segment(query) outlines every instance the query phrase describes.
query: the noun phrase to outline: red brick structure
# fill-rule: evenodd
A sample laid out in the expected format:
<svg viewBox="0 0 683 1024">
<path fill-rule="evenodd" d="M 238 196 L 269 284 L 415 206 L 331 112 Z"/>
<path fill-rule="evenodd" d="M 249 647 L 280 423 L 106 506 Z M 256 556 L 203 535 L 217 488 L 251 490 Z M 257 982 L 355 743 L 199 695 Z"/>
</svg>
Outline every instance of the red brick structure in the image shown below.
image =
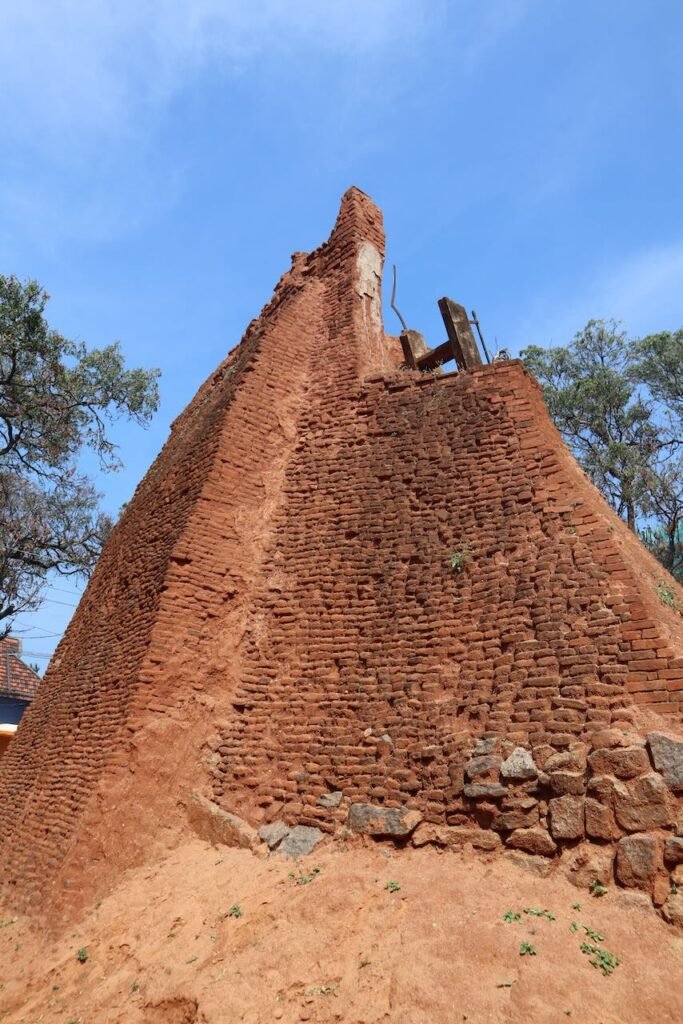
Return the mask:
<svg viewBox="0 0 683 1024">
<path fill-rule="evenodd" d="M 384 241 L 380 212 L 354 188 L 346 194 L 331 239 L 310 255 L 296 253 L 271 302 L 172 427 L 171 436 L 111 536 L 90 585 L 0 772 L 2 879 L 20 905 L 78 906 L 109 884 L 120 870 L 177 841 L 187 827 L 187 807 L 194 789 L 257 826 L 277 820 L 335 831 L 347 823 L 381 834 L 382 814 L 393 813 L 392 835 L 415 831 L 413 841 L 507 846 L 549 855 L 586 837 L 620 851 L 615 870 L 620 881 L 649 890 L 661 904 L 676 848 L 683 761 L 677 775 L 683 703 L 683 637 L 680 614 L 657 596 L 662 570 L 588 483 L 550 421 L 538 387 L 517 360 L 441 376 L 401 369 L 401 346 L 382 327 L 380 293 Z M 652 845 L 652 870 L 630 882 L 625 864 L 631 835 L 642 833 Z"/>
</svg>

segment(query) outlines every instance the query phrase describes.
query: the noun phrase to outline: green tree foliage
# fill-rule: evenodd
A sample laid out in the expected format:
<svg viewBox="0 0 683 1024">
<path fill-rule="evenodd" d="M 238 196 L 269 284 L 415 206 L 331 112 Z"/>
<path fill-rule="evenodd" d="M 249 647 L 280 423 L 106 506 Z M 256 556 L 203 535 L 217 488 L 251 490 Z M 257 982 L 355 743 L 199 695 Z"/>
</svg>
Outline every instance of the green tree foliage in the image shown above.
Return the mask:
<svg viewBox="0 0 683 1024">
<path fill-rule="evenodd" d="M 43 314 L 49 297 L 36 281 L 21 282 L 16 277 L 0 275 L 0 633 L 8 631 L 17 612 L 38 607 L 46 575 L 52 570 L 64 575 L 88 574 L 94 566 L 112 521 L 99 511 L 99 495 L 92 480 L 79 469 L 79 459 L 86 449 L 94 453 L 103 472 L 120 467 L 115 445 L 107 435 L 107 425 L 123 416 L 145 426 L 158 406 L 158 370 L 126 369 L 118 343 L 90 351 L 84 343 L 68 340 L 50 327 Z"/>
<path fill-rule="evenodd" d="M 568 346 L 546 349 L 532 345 L 521 352 L 522 359 L 543 387 L 544 397 L 556 425 L 581 464 L 618 514 L 638 533 L 671 573 L 683 577 L 683 464 L 682 453 L 683 401 L 683 331 L 653 335 L 637 341 L 630 340 L 615 321 L 590 321 Z"/>
</svg>

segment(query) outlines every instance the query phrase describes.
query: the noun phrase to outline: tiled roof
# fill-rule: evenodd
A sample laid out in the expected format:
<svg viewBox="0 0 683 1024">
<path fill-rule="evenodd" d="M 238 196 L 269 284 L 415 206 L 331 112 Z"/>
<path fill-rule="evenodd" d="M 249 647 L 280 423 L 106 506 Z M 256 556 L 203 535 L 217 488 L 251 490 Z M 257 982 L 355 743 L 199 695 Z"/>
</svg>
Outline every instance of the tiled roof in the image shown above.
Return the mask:
<svg viewBox="0 0 683 1024">
<path fill-rule="evenodd" d="M 28 701 L 32 701 L 36 694 L 41 680 L 39 676 L 20 659 L 20 643 L 18 639 L 11 637 L 0 638 L 0 696 L 10 697 Z"/>
</svg>

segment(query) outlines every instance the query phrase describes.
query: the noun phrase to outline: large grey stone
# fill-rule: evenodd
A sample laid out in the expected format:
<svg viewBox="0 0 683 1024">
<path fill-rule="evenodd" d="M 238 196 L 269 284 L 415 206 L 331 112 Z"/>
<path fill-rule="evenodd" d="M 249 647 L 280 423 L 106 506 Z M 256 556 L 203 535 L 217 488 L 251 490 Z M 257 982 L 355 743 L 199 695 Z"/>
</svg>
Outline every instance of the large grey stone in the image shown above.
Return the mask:
<svg viewBox="0 0 683 1024">
<path fill-rule="evenodd" d="M 549 801 L 550 831 L 554 839 L 564 839 L 562 840 L 581 838 L 584 834 L 584 797 L 566 795 Z"/>
<path fill-rule="evenodd" d="M 244 820 L 220 807 L 212 801 L 195 792 L 191 796 L 188 805 L 188 819 L 196 834 L 202 839 L 214 845 L 253 849 L 258 846 L 259 840 L 256 830 Z"/>
<path fill-rule="evenodd" d="M 289 828 L 283 821 L 276 821 L 269 824 L 263 825 L 258 832 L 259 837 L 266 843 L 271 850 L 277 847 L 290 832 Z"/>
<path fill-rule="evenodd" d="M 654 883 L 658 868 L 659 857 L 657 836 L 645 833 L 623 837 L 617 844 L 616 861 L 616 876 L 619 882 L 627 888 L 650 889 Z"/>
<path fill-rule="evenodd" d="M 348 819 L 348 825 L 355 832 L 376 837 L 394 837 L 399 838 L 407 836 L 411 833 L 422 819 L 422 814 L 418 811 L 405 808 L 391 808 L 369 804 L 358 803 L 350 805 Z"/>
<path fill-rule="evenodd" d="M 277 853 L 294 858 L 304 856 L 311 852 L 316 845 L 324 838 L 324 834 L 319 828 L 297 825 L 290 830 L 288 835 L 281 841 L 277 848 Z"/>
<path fill-rule="evenodd" d="M 496 755 L 484 755 L 471 758 L 465 765 L 465 770 L 467 775 L 470 779 L 489 774 L 492 772 L 497 772 L 501 765 L 501 758 Z"/>
<path fill-rule="evenodd" d="M 536 765 L 530 752 L 523 748 L 517 746 L 501 765 L 500 769 L 501 775 L 504 779 L 517 780 L 523 780 L 536 778 L 538 774 L 538 770 Z"/>
<path fill-rule="evenodd" d="M 683 740 L 663 733 L 653 732 L 647 735 L 648 743 L 656 769 L 660 772 L 670 789 L 676 792 L 683 791 Z"/>
<path fill-rule="evenodd" d="M 464 795 L 469 798 L 474 799 L 494 799 L 501 798 L 506 795 L 507 791 L 504 786 L 497 783 L 488 784 L 483 783 L 481 784 L 469 784 L 464 786 Z"/>
<path fill-rule="evenodd" d="M 619 784 L 614 787 L 614 808 L 617 821 L 626 832 L 646 831 L 669 825 L 673 819 L 673 811 L 671 795 L 661 775 L 654 773 L 650 773 L 636 779 L 626 786 Z"/>
</svg>

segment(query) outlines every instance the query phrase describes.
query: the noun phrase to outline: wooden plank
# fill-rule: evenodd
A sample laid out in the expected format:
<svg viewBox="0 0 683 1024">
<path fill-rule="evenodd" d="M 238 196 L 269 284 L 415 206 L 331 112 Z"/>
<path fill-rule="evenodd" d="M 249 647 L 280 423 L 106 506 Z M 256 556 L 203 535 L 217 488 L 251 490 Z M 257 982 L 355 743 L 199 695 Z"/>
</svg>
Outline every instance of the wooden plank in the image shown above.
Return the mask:
<svg viewBox="0 0 683 1024">
<path fill-rule="evenodd" d="M 453 352 L 453 356 L 459 369 L 466 369 L 482 365 L 482 359 L 471 329 L 467 312 L 463 307 L 447 297 L 442 297 L 438 302 L 439 307 Z"/>
<path fill-rule="evenodd" d="M 446 341 L 433 350 L 428 350 L 426 354 L 417 359 L 417 368 L 423 371 L 427 371 L 432 370 L 453 358 L 452 351 L 452 347 L 450 341 Z"/>
</svg>

